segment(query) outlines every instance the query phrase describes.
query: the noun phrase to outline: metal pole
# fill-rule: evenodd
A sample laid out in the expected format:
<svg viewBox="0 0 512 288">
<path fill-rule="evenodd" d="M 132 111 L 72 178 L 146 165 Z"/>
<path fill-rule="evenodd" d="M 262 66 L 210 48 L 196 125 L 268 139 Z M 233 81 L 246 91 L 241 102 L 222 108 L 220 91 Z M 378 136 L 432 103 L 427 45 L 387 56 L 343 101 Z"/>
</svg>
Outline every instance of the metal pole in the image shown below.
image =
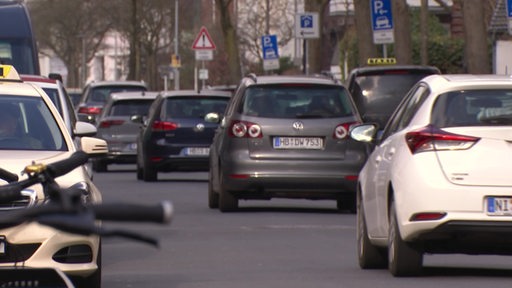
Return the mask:
<svg viewBox="0 0 512 288">
<path fill-rule="evenodd" d="M 85 51 L 86 51 L 85 39 L 84 35 L 81 35 L 82 45 L 82 87 L 85 87 L 86 83 L 87 76 L 85 75 L 87 74 L 86 59 Z"/>
<path fill-rule="evenodd" d="M 175 37 L 174 41 L 175 47 L 174 46 L 175 55 L 177 56 L 179 55 L 178 50 L 179 45 L 178 44 L 178 7 L 178 0 L 175 0 Z M 175 90 L 179 90 L 180 88 L 180 76 L 179 69 L 180 68 L 176 67 L 174 73 L 175 73 L 174 77 L 175 85 Z"/>
</svg>

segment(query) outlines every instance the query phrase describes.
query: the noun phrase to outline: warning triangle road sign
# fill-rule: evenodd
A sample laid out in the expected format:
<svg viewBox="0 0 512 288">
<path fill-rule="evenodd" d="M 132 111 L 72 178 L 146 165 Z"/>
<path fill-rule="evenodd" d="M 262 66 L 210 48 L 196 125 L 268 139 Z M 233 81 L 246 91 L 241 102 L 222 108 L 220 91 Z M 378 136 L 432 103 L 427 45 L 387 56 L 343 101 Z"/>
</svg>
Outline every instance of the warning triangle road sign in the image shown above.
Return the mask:
<svg viewBox="0 0 512 288">
<path fill-rule="evenodd" d="M 213 50 L 217 49 L 207 30 L 205 26 L 201 27 L 200 31 L 197 36 L 193 43 L 192 48 L 192 49 L 197 50 Z"/>
</svg>

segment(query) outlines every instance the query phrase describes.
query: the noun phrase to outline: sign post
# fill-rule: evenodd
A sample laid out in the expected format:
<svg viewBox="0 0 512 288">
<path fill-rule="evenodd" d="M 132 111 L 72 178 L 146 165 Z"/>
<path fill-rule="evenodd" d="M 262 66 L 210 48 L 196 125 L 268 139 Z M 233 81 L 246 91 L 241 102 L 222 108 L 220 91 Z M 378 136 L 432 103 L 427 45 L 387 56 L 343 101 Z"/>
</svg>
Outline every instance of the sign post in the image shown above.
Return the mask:
<svg viewBox="0 0 512 288">
<path fill-rule="evenodd" d="M 371 17 L 373 33 L 373 40 L 375 44 L 383 44 L 384 57 L 387 57 L 386 44 L 394 43 L 394 39 L 393 20 L 392 13 L 391 0 L 370 0 L 371 12 Z"/>
<path fill-rule="evenodd" d="M 319 38 L 319 22 L 318 13 L 314 12 L 308 12 L 296 14 L 295 25 L 295 36 L 298 38 L 303 38 L 303 66 L 304 74 L 309 74 L 308 65 L 308 52 L 307 39 Z"/>
<path fill-rule="evenodd" d="M 209 79 L 207 71 L 204 67 L 204 61 L 208 61 L 213 60 L 213 52 L 216 48 L 216 47 L 209 33 L 205 26 L 202 26 L 192 45 L 192 49 L 195 50 L 195 59 L 202 61 L 201 77 L 203 89 L 205 85 L 205 80 Z M 195 77 L 194 75 L 195 83 L 195 90 L 197 90 L 197 64 L 195 67 Z"/>
<path fill-rule="evenodd" d="M 267 35 L 261 37 L 262 41 L 263 62 L 263 66 L 264 70 L 276 70 L 280 68 L 279 59 L 278 47 L 277 42 L 277 35 Z"/>
</svg>

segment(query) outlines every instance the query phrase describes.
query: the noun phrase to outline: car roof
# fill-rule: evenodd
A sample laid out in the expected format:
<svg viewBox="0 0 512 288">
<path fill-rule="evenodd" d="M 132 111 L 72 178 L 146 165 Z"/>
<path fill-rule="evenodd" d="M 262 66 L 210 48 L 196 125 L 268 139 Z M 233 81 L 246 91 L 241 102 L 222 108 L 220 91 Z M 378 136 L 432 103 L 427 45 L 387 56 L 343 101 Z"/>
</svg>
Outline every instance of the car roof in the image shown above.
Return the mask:
<svg viewBox="0 0 512 288">
<path fill-rule="evenodd" d="M 146 83 L 141 81 L 127 80 L 123 80 L 121 81 L 94 81 L 87 84 L 87 86 L 93 87 L 104 86 L 140 86 L 147 87 Z"/>
<path fill-rule="evenodd" d="M 115 92 L 110 94 L 110 100 L 115 101 L 121 100 L 136 99 L 155 99 L 158 95 L 159 92 L 155 91 L 128 91 L 126 92 Z"/>
<path fill-rule="evenodd" d="M 508 75 L 484 74 L 443 74 L 439 75 L 431 75 L 426 77 L 421 81 L 427 83 L 432 91 L 439 91 L 439 92 L 465 88 L 478 89 L 484 89 L 504 87 L 508 88 L 512 88 L 512 76 Z"/>
<path fill-rule="evenodd" d="M 251 76 L 245 77 L 251 79 L 256 83 L 251 85 L 258 84 L 271 84 L 290 83 L 311 84 L 340 85 L 342 84 L 333 79 L 327 76 L 323 75 L 264 75 L 260 76 Z"/>
<path fill-rule="evenodd" d="M 218 90 L 211 90 L 205 89 L 200 91 L 194 90 L 178 90 L 166 91 L 162 91 L 161 94 L 164 97 L 168 97 L 187 96 L 210 96 L 227 97 L 231 97 L 232 93 L 230 92 Z"/>
<path fill-rule="evenodd" d="M 52 79 L 44 76 L 38 75 L 21 74 L 20 77 L 24 82 L 35 82 L 40 83 L 57 84 L 57 80 L 56 79 Z"/>
</svg>

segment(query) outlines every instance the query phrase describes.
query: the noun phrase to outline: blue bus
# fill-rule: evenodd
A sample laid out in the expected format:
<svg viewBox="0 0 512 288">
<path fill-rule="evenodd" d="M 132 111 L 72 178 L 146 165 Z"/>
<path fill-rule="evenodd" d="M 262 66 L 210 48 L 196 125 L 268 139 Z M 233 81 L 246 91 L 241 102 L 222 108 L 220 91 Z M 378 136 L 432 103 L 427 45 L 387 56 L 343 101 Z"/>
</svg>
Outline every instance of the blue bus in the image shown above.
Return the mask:
<svg viewBox="0 0 512 288">
<path fill-rule="evenodd" d="M 6 64 L 13 65 L 20 74 L 29 74 L 40 75 L 40 70 L 38 56 L 37 44 L 34 37 L 28 9 L 22 1 L 16 0 L 0 0 L 0 64 Z"/>
</svg>

